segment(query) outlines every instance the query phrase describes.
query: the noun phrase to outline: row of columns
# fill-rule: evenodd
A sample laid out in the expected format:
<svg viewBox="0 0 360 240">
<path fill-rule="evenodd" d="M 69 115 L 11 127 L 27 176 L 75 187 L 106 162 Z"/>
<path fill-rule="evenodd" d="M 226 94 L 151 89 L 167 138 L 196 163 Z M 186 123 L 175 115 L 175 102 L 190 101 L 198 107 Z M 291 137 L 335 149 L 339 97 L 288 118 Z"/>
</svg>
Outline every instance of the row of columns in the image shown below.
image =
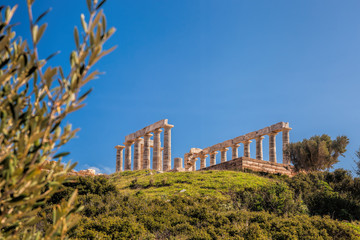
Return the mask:
<svg viewBox="0 0 360 240">
<path fill-rule="evenodd" d="M 124 143 L 124 146 L 119 145 L 115 147 L 117 149 L 116 164 L 116 171 L 131 170 L 132 158 L 132 145 L 134 145 L 134 153 L 133 170 L 150 169 L 151 143 L 151 138 L 153 135 L 153 149 L 152 170 L 160 170 L 167 171 L 171 169 L 171 129 L 174 125 L 167 125 L 163 127 L 164 129 L 164 148 L 161 147 L 161 139 L 160 135 L 163 130 L 159 128 L 151 132 L 146 133 L 143 137 L 139 137 L 134 140 L 128 141 Z M 125 159 L 123 159 L 123 152 L 125 148 Z M 124 170 L 123 167 L 123 161 L 124 163 Z"/>
<path fill-rule="evenodd" d="M 268 134 L 269 138 L 269 161 L 275 163 L 277 162 L 276 153 L 276 136 L 279 132 L 273 132 Z M 256 159 L 263 160 L 263 142 L 264 136 L 260 136 L 255 138 L 256 144 Z M 282 142 L 283 150 L 290 144 L 289 131 L 292 129 L 290 128 L 282 130 Z M 246 141 L 242 142 L 244 147 L 244 157 L 250 158 L 250 147 L 251 139 Z M 237 143 L 231 146 L 232 150 L 232 159 L 238 158 L 238 148 L 240 145 L 240 143 Z M 224 148 L 218 151 L 222 152 L 221 153 L 221 157 L 220 161 L 222 163 L 227 161 L 227 152 L 230 148 Z M 210 166 L 215 165 L 216 163 L 216 157 L 218 150 L 213 152 L 209 153 L 210 157 Z M 200 168 L 206 168 L 206 159 L 209 155 L 200 155 Z M 290 163 L 290 158 L 285 151 L 283 151 L 283 163 L 289 165 Z M 196 161 L 196 159 L 192 159 L 192 163 Z M 195 168 L 195 165 L 192 167 Z M 195 169 L 190 169 L 193 170 Z"/>
</svg>

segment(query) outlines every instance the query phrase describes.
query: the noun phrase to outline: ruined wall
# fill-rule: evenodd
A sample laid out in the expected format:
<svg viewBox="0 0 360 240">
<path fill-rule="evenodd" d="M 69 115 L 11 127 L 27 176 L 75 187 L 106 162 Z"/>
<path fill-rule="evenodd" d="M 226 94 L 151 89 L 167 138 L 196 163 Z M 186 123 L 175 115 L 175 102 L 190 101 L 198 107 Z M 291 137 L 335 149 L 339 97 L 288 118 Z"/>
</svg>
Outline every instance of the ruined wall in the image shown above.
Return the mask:
<svg viewBox="0 0 360 240">
<path fill-rule="evenodd" d="M 277 163 L 249 158 L 245 157 L 241 157 L 233 160 L 232 160 L 214 165 L 201 169 L 199 170 L 228 170 L 239 171 L 250 170 L 258 172 L 262 172 L 275 173 L 284 174 L 290 176 L 294 176 L 295 174 L 293 167 L 293 166 L 285 164 Z"/>
</svg>

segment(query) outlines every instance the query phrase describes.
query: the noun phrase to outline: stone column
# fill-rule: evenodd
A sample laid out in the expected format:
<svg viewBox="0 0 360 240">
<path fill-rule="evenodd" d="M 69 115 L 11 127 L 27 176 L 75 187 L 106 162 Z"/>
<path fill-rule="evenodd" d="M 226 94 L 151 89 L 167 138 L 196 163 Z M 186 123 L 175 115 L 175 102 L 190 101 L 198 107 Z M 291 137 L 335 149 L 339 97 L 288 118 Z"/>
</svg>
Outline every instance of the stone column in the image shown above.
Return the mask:
<svg viewBox="0 0 360 240">
<path fill-rule="evenodd" d="M 168 126 L 164 126 L 164 147 L 163 164 L 163 171 L 166 171 L 171 170 L 171 128 L 175 126 L 172 125 L 166 125 Z"/>
<path fill-rule="evenodd" d="M 123 150 L 125 147 L 126 146 L 117 145 L 115 148 L 117 149 L 116 158 L 116 172 L 122 172 L 123 170 Z"/>
<path fill-rule="evenodd" d="M 263 142 L 262 144 L 264 137 L 262 136 L 258 137 L 256 139 L 256 159 L 261 160 L 263 160 Z"/>
<path fill-rule="evenodd" d="M 183 170 L 182 163 L 183 159 L 181 158 L 174 158 L 174 170 Z"/>
<path fill-rule="evenodd" d="M 161 147 L 160 134 L 162 131 L 162 129 L 157 129 L 152 133 L 154 133 L 153 144 L 154 145 L 153 150 L 153 165 L 152 169 L 155 170 L 159 171 L 162 170 L 161 167 L 161 161 L 160 163 L 161 157 Z"/>
<path fill-rule="evenodd" d="M 232 148 L 232 159 L 234 159 L 238 158 L 238 148 L 240 145 L 241 144 L 237 143 L 233 145 Z"/>
<path fill-rule="evenodd" d="M 269 158 L 270 162 L 274 162 L 275 163 L 277 162 L 276 157 L 276 138 L 277 132 L 274 132 L 269 134 Z"/>
<path fill-rule="evenodd" d="M 194 171 L 196 171 L 196 165 L 197 157 L 196 159 L 195 157 L 191 159 L 192 166 L 191 170 Z"/>
<path fill-rule="evenodd" d="M 143 138 L 139 138 L 141 139 L 140 142 L 140 162 L 139 166 L 140 164 L 140 169 L 144 169 L 143 165 L 144 151 L 144 140 Z"/>
<path fill-rule="evenodd" d="M 227 160 L 227 153 L 226 155 L 227 151 L 228 150 L 230 150 L 228 148 L 224 148 L 220 150 L 221 154 L 221 163 L 228 161 Z"/>
<path fill-rule="evenodd" d="M 287 128 L 282 131 L 282 141 L 283 157 L 283 164 L 291 165 L 290 164 L 290 156 L 285 151 L 288 146 L 290 143 L 289 132 L 291 129 L 292 128 Z"/>
<path fill-rule="evenodd" d="M 200 169 L 202 169 L 206 167 L 206 157 L 207 159 L 208 155 L 201 155 L 200 158 Z"/>
<path fill-rule="evenodd" d="M 215 165 L 216 165 L 216 154 L 219 152 L 215 151 L 213 152 L 211 152 L 210 155 L 210 166 Z"/>
<path fill-rule="evenodd" d="M 250 143 L 253 141 L 249 140 L 246 140 L 248 141 L 243 142 L 244 146 L 244 157 L 246 157 L 250 158 Z"/>
<path fill-rule="evenodd" d="M 140 170 L 141 168 L 141 160 L 142 162 L 141 155 L 141 143 L 142 139 L 141 138 L 137 138 L 136 140 L 135 138 L 134 149 L 134 159 L 133 170 Z"/>
<path fill-rule="evenodd" d="M 143 169 L 150 169 L 150 139 L 152 135 L 151 133 L 146 133 L 144 136 L 144 154 L 143 165 Z"/>
<path fill-rule="evenodd" d="M 184 163 L 185 171 L 192 171 L 190 169 L 189 154 L 187 153 L 185 154 L 184 155 Z"/>
<path fill-rule="evenodd" d="M 159 167 L 160 165 L 160 170 L 163 169 L 163 154 L 164 148 L 162 147 L 160 148 L 161 152 L 160 156 L 160 160 Z"/>
<path fill-rule="evenodd" d="M 124 142 L 125 148 L 125 163 L 124 170 L 126 171 L 131 170 L 131 147 L 134 141 L 129 141 L 125 143 Z"/>
</svg>

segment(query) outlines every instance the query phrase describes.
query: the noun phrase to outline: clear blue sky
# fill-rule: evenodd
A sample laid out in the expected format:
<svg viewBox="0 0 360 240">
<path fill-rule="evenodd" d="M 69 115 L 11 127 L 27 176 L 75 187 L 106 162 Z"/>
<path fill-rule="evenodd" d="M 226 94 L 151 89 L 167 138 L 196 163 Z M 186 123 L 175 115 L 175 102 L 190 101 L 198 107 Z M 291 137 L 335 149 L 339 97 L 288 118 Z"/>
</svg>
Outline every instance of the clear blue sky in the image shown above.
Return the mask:
<svg viewBox="0 0 360 240">
<path fill-rule="evenodd" d="M 354 153 L 360 146 L 360 80 L 360 1 L 306 0 L 262 0 L 252 1 L 190 0 L 174 1 L 152 0 L 108 0 L 104 7 L 109 25 L 116 27 L 117 31 L 107 46 L 118 45 L 116 51 L 102 60 L 96 67 L 107 74 L 89 84 L 94 89 L 87 101 L 87 106 L 69 118 L 73 126 L 81 128 L 77 138 L 72 140 L 65 149 L 72 152 L 68 159 L 79 162 L 78 169 L 96 167 L 105 172 L 115 171 L 115 145 L 122 144 L 126 135 L 161 119 L 168 118 L 170 123 L 175 125 L 172 132 L 172 157 L 181 157 L 192 147 L 204 148 L 225 140 L 250 132 L 281 121 L 289 122 L 293 129 L 290 133 L 291 141 L 298 141 L 316 134 L 326 133 L 333 137 L 344 134 L 351 139 L 346 155 L 335 167 L 353 168 Z M 67 65 L 69 52 L 74 48 L 73 27 L 80 24 L 80 13 L 87 12 L 85 0 L 36 0 L 35 13 L 39 14 L 51 6 L 54 10 L 45 18 L 49 25 L 48 30 L 41 41 L 40 55 L 44 57 L 51 53 L 61 49 L 61 54 L 51 61 L 52 65 Z M 24 1 L 8 1 L 0 0 L 1 4 L 20 3 L 14 20 L 22 23 L 17 27 L 18 35 L 28 36 L 27 16 Z M 277 135 L 279 153 L 282 135 Z M 255 156 L 255 145 L 251 145 L 251 153 Z M 268 159 L 266 147 L 264 157 Z M 264 145 L 269 144 L 266 137 Z"/>
</svg>

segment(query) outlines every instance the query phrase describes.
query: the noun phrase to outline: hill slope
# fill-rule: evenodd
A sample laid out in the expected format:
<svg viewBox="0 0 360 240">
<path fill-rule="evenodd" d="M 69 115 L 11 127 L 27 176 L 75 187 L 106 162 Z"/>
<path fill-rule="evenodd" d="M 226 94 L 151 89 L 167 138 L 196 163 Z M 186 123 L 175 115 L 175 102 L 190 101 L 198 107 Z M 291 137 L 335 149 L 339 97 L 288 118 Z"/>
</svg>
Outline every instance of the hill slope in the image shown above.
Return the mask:
<svg viewBox="0 0 360 240">
<path fill-rule="evenodd" d="M 256 239 L 360 239 L 360 227 L 357 221 L 350 222 L 332 219 L 324 213 L 314 217 L 308 203 L 302 199 L 300 192 L 319 190 L 322 196 L 325 190 L 335 193 L 329 182 L 321 180 L 319 187 L 314 179 L 308 181 L 306 176 L 295 179 L 273 176 L 269 178 L 249 173 L 225 171 L 184 172 L 180 173 L 157 173 L 153 171 L 133 171 L 113 174 L 109 176 L 83 177 L 78 177 L 68 184 L 66 191 L 54 196 L 50 202 L 59 202 L 63 196 L 68 196 L 75 188 L 79 190 L 79 202 L 85 207 L 81 215 L 80 225 L 72 233 L 72 238 L 83 239 Z"/>
</svg>

